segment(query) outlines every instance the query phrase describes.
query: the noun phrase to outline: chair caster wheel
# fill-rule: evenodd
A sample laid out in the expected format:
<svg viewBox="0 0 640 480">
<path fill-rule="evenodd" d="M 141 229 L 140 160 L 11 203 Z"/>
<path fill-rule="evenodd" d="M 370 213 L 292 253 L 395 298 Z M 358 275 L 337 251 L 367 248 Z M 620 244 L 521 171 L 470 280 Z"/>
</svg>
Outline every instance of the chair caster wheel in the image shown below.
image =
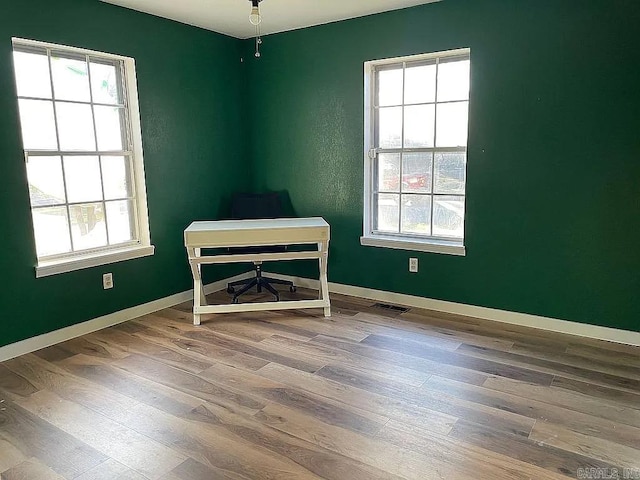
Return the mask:
<svg viewBox="0 0 640 480">
<path fill-rule="evenodd" d="M 234 287 L 230 286 L 226 288 L 226 290 L 228 294 L 233 294 L 235 291 Z"/>
<path fill-rule="evenodd" d="M 233 304 L 237 304 L 239 303 L 239 299 L 237 298 L 233 298 L 232 302 Z"/>
<path fill-rule="evenodd" d="M 290 288 L 289 289 L 291 293 L 295 293 L 297 290 L 295 286 L 290 286 Z"/>
</svg>

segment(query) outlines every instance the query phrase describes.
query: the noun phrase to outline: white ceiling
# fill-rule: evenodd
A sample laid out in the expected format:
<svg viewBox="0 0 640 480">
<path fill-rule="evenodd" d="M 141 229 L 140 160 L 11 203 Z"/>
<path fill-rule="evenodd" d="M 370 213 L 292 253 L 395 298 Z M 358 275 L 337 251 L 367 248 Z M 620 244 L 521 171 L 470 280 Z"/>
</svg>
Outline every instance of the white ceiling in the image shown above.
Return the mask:
<svg viewBox="0 0 640 480">
<path fill-rule="evenodd" d="M 267 34 L 281 32 L 316 25 L 434 2 L 439 0 L 261 0 L 260 7 L 262 17 L 261 34 Z M 101 0 L 106 2 L 214 31 L 238 38 L 248 38 L 255 35 L 255 27 L 249 23 L 248 17 L 252 3 L 248 0 Z"/>
</svg>

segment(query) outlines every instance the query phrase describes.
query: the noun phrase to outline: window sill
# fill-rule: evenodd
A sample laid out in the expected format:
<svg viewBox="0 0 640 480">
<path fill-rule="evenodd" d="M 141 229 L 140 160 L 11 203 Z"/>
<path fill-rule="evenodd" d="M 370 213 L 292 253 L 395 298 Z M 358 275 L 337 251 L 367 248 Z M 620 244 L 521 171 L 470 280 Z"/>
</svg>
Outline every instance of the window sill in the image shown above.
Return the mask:
<svg viewBox="0 0 640 480">
<path fill-rule="evenodd" d="M 360 239 L 360 245 L 387 248 L 445 254 L 460 256 L 466 256 L 466 251 L 465 246 L 457 242 L 453 242 L 434 240 L 400 239 L 396 237 L 374 236 L 362 236 Z"/>
<path fill-rule="evenodd" d="M 36 278 L 39 278 L 82 269 L 114 263 L 126 260 L 154 255 L 155 246 L 150 246 L 138 246 L 98 253 L 94 253 L 83 256 L 79 256 L 51 261 L 39 263 L 36 267 Z"/>
</svg>

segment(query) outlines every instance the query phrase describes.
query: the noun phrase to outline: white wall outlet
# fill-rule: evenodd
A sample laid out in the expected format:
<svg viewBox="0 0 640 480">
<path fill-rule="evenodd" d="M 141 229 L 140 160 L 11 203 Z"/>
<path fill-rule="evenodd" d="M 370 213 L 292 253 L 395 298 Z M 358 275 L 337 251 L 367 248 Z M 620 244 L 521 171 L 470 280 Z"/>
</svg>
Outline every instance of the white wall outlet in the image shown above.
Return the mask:
<svg viewBox="0 0 640 480">
<path fill-rule="evenodd" d="M 409 272 L 416 273 L 418 272 L 418 259 L 416 258 L 410 258 L 409 261 Z"/>
<path fill-rule="evenodd" d="M 113 278 L 113 274 L 111 273 L 107 273 L 103 274 L 103 289 L 110 289 L 114 287 Z"/>
</svg>

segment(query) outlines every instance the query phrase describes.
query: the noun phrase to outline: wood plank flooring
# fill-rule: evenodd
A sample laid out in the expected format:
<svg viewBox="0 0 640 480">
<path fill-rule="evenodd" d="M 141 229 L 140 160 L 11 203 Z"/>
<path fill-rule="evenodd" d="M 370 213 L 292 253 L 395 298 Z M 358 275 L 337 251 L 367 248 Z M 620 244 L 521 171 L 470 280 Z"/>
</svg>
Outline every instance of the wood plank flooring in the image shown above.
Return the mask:
<svg viewBox="0 0 640 480">
<path fill-rule="evenodd" d="M 205 316 L 201 327 L 191 325 L 190 304 L 179 305 L 0 364 L 0 479 L 134 480 L 293 479 L 369 480 L 380 479 L 529 479 L 604 478 L 616 470 L 621 478 L 640 478 L 640 348 L 414 309 L 402 313 L 377 307 L 369 300 L 333 295 L 333 317 L 325 320 L 320 311 L 261 312 Z M 313 298 L 316 292 L 300 289 L 296 294 L 282 293 L 283 298 Z M 229 302 L 222 291 L 212 296 L 214 302 Z"/>
</svg>

